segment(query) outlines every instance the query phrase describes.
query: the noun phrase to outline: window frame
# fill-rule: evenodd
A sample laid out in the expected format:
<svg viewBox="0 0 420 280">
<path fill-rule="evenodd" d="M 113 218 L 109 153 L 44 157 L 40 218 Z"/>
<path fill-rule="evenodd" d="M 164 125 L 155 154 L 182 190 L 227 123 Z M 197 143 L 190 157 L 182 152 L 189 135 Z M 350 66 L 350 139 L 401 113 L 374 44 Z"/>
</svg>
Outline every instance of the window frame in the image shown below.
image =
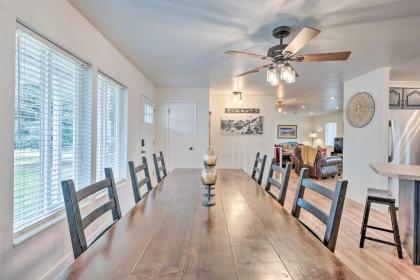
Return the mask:
<svg viewBox="0 0 420 280">
<path fill-rule="evenodd" d="M 72 92 L 73 88 L 70 89 L 69 97 L 76 98 L 70 102 L 73 116 L 71 125 L 72 129 L 71 134 L 73 138 L 72 142 L 73 148 L 72 156 L 73 166 L 78 160 L 86 161 L 89 168 L 81 168 L 82 171 L 81 176 L 76 169 L 72 171 L 76 177 L 79 175 L 82 181 L 86 180 L 86 184 L 90 183 L 92 175 L 92 170 L 90 166 L 92 161 L 91 153 L 92 137 L 92 114 L 91 110 L 92 106 L 92 68 L 90 64 L 23 23 L 17 20 L 15 30 L 15 68 L 14 73 L 15 77 L 14 88 L 15 99 L 14 110 L 14 142 L 19 141 L 16 134 L 16 129 L 17 122 L 20 123 L 21 113 L 20 104 L 16 103 L 22 96 L 20 85 L 20 71 L 19 66 L 26 62 L 19 60 L 18 52 L 20 52 L 20 41 L 18 41 L 19 32 L 23 32 L 25 36 L 29 36 L 29 40 L 34 40 L 34 44 L 38 44 L 51 54 L 47 62 L 42 61 L 40 66 L 49 65 L 49 69 L 53 69 L 55 64 L 61 63 L 67 59 L 74 65 L 79 65 L 81 68 L 77 74 L 82 74 L 83 80 L 77 81 L 74 88 L 75 92 Z M 64 205 L 64 201 L 59 205 L 33 220 L 29 220 L 23 223 L 24 225 L 16 229 L 15 205 L 16 185 L 16 175 L 14 170 L 13 176 L 13 218 L 12 222 L 13 244 L 16 245 L 60 221 L 65 218 Z M 56 143 L 62 144 L 63 131 L 60 127 L 63 123 L 55 124 L 49 124 L 40 124 L 40 135 L 51 129 L 59 131 L 61 135 L 59 140 L 53 140 L 43 148 L 39 147 L 39 153 L 38 158 L 39 164 L 47 166 L 46 168 L 53 169 L 58 166 L 61 172 L 63 161 L 54 159 L 54 163 L 46 164 L 44 159 L 42 159 L 43 149 L 53 150 Z M 57 99 L 58 95 L 61 101 L 51 101 L 54 102 L 61 102 L 61 109 L 63 104 L 68 102 L 67 97 L 59 96 L 61 94 L 55 91 L 54 86 L 50 80 L 45 88 L 49 91 L 48 95 L 48 99 Z M 39 114 L 39 122 L 46 122 L 47 119 L 53 119 L 57 109 L 54 106 L 49 109 L 48 115 Z M 62 73 L 51 70 L 47 71 L 48 75 L 55 75 L 65 73 L 65 68 L 63 68 Z M 89 146 L 84 148 L 78 147 L 79 140 L 74 139 L 82 135 L 83 146 Z M 16 147 L 13 146 L 14 156 L 13 165 L 16 170 Z M 63 146 L 58 146 L 59 158 L 63 155 Z M 82 121 L 74 116 L 80 114 L 82 112 L 84 117 Z M 41 106 L 46 106 L 47 101 L 43 100 L 38 104 Z M 58 90 L 63 92 L 63 85 L 59 85 Z M 61 186 L 57 186 L 57 190 L 61 194 Z M 44 168 L 40 168 L 39 173 L 45 172 Z M 64 112 L 61 112 L 60 117 L 61 122 L 63 116 Z M 38 188 L 42 188 L 42 182 Z M 52 59 L 51 56 L 57 56 Z M 64 67 L 70 67 L 70 64 Z M 89 159 L 84 158 L 86 155 Z"/>
<path fill-rule="evenodd" d="M 106 167 L 111 167 L 113 171 L 116 184 L 120 184 L 126 181 L 128 177 L 127 173 L 128 171 L 127 165 L 128 151 L 128 91 L 127 87 L 113 78 L 109 75 L 100 70 L 98 70 L 96 74 L 96 106 L 97 104 L 96 113 L 96 126 L 97 124 L 96 133 L 96 169 L 95 180 L 97 181 L 105 178 L 103 169 Z M 101 106 L 102 106 L 101 98 L 100 93 L 100 78 L 102 75 L 102 79 L 112 83 L 120 88 L 120 93 L 123 94 L 123 98 L 122 102 L 124 111 L 121 115 L 118 116 L 120 120 L 122 120 L 124 125 L 123 130 L 124 134 L 122 135 L 123 139 L 118 139 L 119 143 L 123 142 L 125 144 L 122 153 L 120 150 L 119 154 L 122 155 L 121 162 L 119 163 L 122 168 L 121 177 L 116 174 L 114 166 L 105 166 L 102 164 L 103 158 L 102 151 L 103 153 L 103 141 L 99 138 L 104 136 L 100 128 L 104 125 L 101 122 L 103 117 L 98 114 L 103 114 Z M 99 197 L 103 195 L 100 193 Z M 119 144 L 114 146 L 120 146 Z"/>
<path fill-rule="evenodd" d="M 334 145 L 334 138 L 338 137 L 337 136 L 337 126 L 338 126 L 337 122 L 333 121 L 329 121 L 324 124 L 324 136 L 325 138 L 324 145 L 328 147 L 333 147 Z M 328 139 L 331 137 L 329 137 L 331 132 L 332 134 L 332 139 Z M 331 124 L 332 128 L 328 128 Z M 333 141 L 331 142 L 331 144 L 329 140 Z"/>
<path fill-rule="evenodd" d="M 145 102 L 143 106 L 143 122 L 146 126 L 147 125 L 153 126 L 155 121 L 155 117 L 154 114 L 155 108 L 151 105 Z M 147 109 L 151 109 L 151 111 L 149 110 Z M 149 123 L 149 119 L 151 120 Z"/>
</svg>

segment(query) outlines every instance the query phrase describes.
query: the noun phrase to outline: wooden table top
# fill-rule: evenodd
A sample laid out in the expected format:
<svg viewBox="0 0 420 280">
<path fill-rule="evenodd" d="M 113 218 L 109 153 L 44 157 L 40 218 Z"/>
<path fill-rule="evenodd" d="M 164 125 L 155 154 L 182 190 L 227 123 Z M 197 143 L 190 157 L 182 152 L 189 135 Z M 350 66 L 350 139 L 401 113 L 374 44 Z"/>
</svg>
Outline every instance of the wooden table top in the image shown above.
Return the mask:
<svg viewBox="0 0 420 280">
<path fill-rule="evenodd" d="M 201 169 L 176 169 L 159 185 L 64 271 L 58 279 L 358 279 L 358 277 L 318 240 L 259 186 L 242 170 L 218 170 L 218 181 L 216 187 L 215 206 L 208 208 L 202 206 L 204 188 L 201 184 Z"/>
<path fill-rule="evenodd" d="M 407 165 L 403 164 L 381 163 L 371 163 L 370 166 L 377 174 L 389 177 L 393 177 L 401 179 L 417 181 L 420 181 L 420 165 Z"/>
</svg>

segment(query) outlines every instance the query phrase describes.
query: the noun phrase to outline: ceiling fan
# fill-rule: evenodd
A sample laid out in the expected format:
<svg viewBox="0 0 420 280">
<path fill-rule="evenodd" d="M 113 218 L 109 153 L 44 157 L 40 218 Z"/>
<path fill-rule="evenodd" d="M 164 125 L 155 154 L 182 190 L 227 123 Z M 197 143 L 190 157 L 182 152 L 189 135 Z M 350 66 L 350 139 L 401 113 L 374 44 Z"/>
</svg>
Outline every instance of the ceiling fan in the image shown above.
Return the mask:
<svg viewBox="0 0 420 280">
<path fill-rule="evenodd" d="M 235 76 L 238 77 L 259 72 L 263 69 L 268 68 L 267 75 L 267 82 L 273 86 L 277 86 L 281 79 L 287 83 L 292 83 L 296 81 L 296 77 L 299 76 L 289 62 L 307 62 L 334 61 L 347 60 L 351 53 L 350 51 L 329 53 L 308 54 L 304 55 L 297 55 L 297 52 L 310 42 L 314 38 L 322 31 L 308 27 L 304 27 L 289 44 L 284 44 L 283 39 L 289 36 L 291 32 L 291 28 L 288 26 L 279 26 L 273 30 L 273 36 L 281 41 L 280 43 L 268 49 L 267 55 L 263 55 L 245 52 L 230 50 L 224 52 L 229 55 L 241 55 L 270 61 L 270 63 L 257 67 Z"/>
<path fill-rule="evenodd" d="M 292 103 L 296 103 L 294 102 L 298 99 L 297 98 L 293 98 L 287 99 L 278 98 L 276 102 L 275 107 L 278 112 L 282 112 L 283 111 L 283 107 L 285 104 Z"/>
</svg>

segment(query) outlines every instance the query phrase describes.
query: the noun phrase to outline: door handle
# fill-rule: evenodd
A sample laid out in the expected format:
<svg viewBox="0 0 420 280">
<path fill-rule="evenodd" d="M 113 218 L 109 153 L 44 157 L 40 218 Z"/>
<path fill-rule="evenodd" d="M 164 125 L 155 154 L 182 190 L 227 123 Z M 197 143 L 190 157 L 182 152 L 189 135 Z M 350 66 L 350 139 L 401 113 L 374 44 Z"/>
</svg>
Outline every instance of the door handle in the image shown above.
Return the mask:
<svg viewBox="0 0 420 280">
<path fill-rule="evenodd" d="M 189 147 L 189 149 L 191 152 L 194 148 L 193 147 Z"/>
<path fill-rule="evenodd" d="M 141 154 L 145 154 L 147 152 L 145 150 L 141 150 Z"/>
</svg>

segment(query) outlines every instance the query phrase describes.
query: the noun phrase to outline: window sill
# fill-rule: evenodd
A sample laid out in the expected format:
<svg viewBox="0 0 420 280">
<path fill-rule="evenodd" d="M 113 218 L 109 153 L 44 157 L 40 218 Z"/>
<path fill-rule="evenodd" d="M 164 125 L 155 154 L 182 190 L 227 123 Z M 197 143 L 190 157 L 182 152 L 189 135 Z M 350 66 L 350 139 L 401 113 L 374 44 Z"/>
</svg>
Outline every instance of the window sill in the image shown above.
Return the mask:
<svg viewBox="0 0 420 280">
<path fill-rule="evenodd" d="M 39 233 L 45 230 L 66 218 L 66 214 L 64 210 L 64 205 L 63 208 L 54 213 L 42 220 L 26 228 L 19 232 L 14 234 L 13 242 L 13 246 L 17 246 L 29 239 L 35 236 Z M 80 209 L 83 209 L 89 205 L 93 201 L 90 199 L 88 199 L 84 202 L 80 203 Z M 127 180 L 125 179 L 121 179 L 116 181 L 117 189 Z M 107 195 L 107 192 L 104 192 L 94 198 L 97 200 L 100 199 L 106 195 Z"/>
<path fill-rule="evenodd" d="M 13 242 L 13 246 L 17 246 L 29 239 L 33 237 L 61 221 L 66 219 L 66 214 L 63 205 L 63 208 L 54 213 L 42 220 L 26 228 L 19 232 L 14 234 Z M 86 199 L 88 200 L 80 202 L 80 209 L 82 210 L 93 202 L 91 199 Z M 96 198 L 97 200 L 100 196 Z M 124 181 L 126 180 L 121 180 Z"/>
<path fill-rule="evenodd" d="M 40 221 L 19 232 L 14 235 L 13 244 L 13 246 L 17 246 L 36 235 L 64 219 L 65 219 L 66 215 L 64 209 L 62 209 L 48 217 L 43 220 Z"/>
</svg>

